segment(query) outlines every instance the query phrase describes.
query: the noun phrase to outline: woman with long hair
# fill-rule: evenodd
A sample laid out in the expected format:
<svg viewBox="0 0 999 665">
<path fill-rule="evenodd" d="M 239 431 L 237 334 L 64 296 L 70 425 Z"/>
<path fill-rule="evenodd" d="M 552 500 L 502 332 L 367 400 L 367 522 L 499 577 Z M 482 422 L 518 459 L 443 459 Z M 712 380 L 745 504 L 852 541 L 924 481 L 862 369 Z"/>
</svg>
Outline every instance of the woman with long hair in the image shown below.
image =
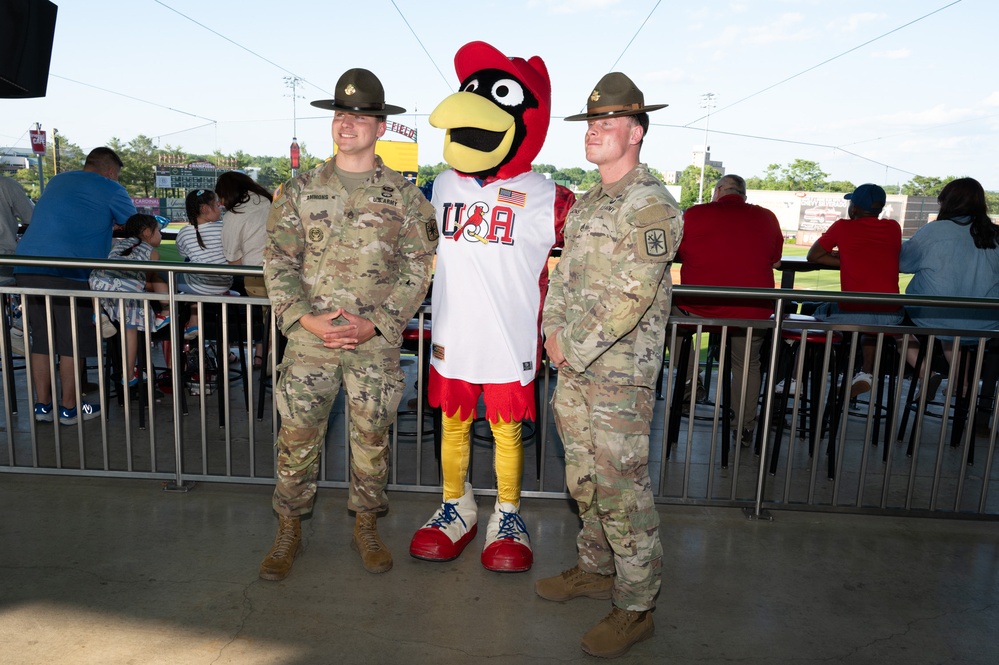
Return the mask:
<svg viewBox="0 0 999 665">
<path fill-rule="evenodd" d="M 229 171 L 218 177 L 215 191 L 226 210 L 225 221 L 222 228 L 222 243 L 225 257 L 230 264 L 263 266 L 263 252 L 266 241 L 266 231 L 267 219 L 273 198 L 269 191 L 243 172 Z M 260 308 L 254 307 L 254 325 L 253 336 L 255 340 L 253 364 L 257 368 L 263 366 L 265 354 L 262 343 L 262 321 L 255 321 L 262 318 Z M 266 298 L 267 292 L 262 276 L 248 276 L 243 279 L 243 289 L 247 295 Z"/>
<path fill-rule="evenodd" d="M 924 225 L 907 241 L 903 243 L 900 254 L 900 272 L 914 274 L 905 292 L 910 295 L 999 298 L 999 229 L 988 216 L 984 189 L 978 181 L 966 177 L 950 181 L 937 196 L 940 207 L 937 220 Z M 999 330 L 999 310 L 980 308 L 967 308 L 908 306 L 906 312 L 914 325 L 925 328 L 954 328 L 974 330 Z M 933 398 L 941 378 L 933 374 L 929 384 L 929 397 Z M 918 347 L 908 349 L 908 362 L 914 366 Z M 952 349 L 948 344 L 943 344 L 949 362 Z M 945 342 L 953 337 L 939 336 Z"/>
</svg>

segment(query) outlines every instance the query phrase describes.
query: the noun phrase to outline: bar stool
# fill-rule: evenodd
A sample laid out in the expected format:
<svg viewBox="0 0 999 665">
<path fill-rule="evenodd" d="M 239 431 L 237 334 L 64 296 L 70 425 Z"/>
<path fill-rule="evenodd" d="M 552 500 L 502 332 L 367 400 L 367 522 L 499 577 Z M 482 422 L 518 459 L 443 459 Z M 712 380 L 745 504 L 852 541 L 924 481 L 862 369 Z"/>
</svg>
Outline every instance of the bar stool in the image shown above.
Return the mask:
<svg viewBox="0 0 999 665">
<path fill-rule="evenodd" d="M 684 392 L 693 344 L 698 331 L 698 326 L 677 324 L 677 338 L 681 337 L 677 359 L 674 384 L 668 424 L 667 437 L 666 460 L 670 457 L 672 447 L 678 440 L 684 400 Z M 722 380 L 722 402 L 721 421 L 722 433 L 721 464 L 722 468 L 728 468 L 728 456 L 731 439 L 729 414 L 731 413 L 731 377 L 729 369 L 731 365 L 731 346 L 729 342 L 726 346 L 725 359 L 719 369 Z M 701 327 L 701 334 L 720 333 L 722 329 L 715 327 Z M 692 390 L 695 390 L 695 377 L 691 377 Z M 671 350 L 670 355 L 670 365 L 672 366 L 673 354 Z M 692 408 L 688 417 L 695 417 Z"/>
<path fill-rule="evenodd" d="M 782 344 L 780 361 L 784 367 L 783 384 L 785 388 L 780 399 L 779 408 L 775 415 L 777 426 L 769 469 L 771 476 L 776 474 L 788 405 L 793 368 L 799 364 L 800 377 L 794 399 L 795 404 L 807 404 L 807 410 L 802 416 L 802 422 L 798 430 L 805 433 L 808 441 L 810 457 L 814 452 L 815 440 L 825 433 L 825 422 L 828 414 L 830 440 L 828 456 L 828 478 L 833 478 L 835 474 L 835 442 L 840 412 L 844 401 L 844 394 L 849 388 L 844 380 L 843 391 L 836 388 L 840 371 L 840 357 L 843 336 L 841 332 L 793 328 L 782 328 L 781 333 L 782 339 L 791 344 Z M 831 377 L 830 398 L 832 409 L 821 409 L 827 377 Z M 834 348 L 830 349 L 830 363 L 825 374 L 822 369 L 827 344 L 833 344 Z M 793 446 L 789 446 L 789 465 L 792 457 Z"/>
<path fill-rule="evenodd" d="M 958 363 L 953 405 L 943 404 L 944 410 L 940 418 L 947 419 L 949 410 L 953 409 L 951 438 L 950 443 L 951 447 L 958 447 L 972 412 L 970 408 L 971 395 L 974 389 L 968 380 L 973 372 L 978 343 L 977 338 L 962 338 L 958 353 Z M 923 410 L 920 415 L 915 392 L 918 381 L 914 379 L 910 383 L 902 413 L 897 440 L 902 441 L 907 427 L 909 414 L 914 411 L 920 416 L 932 415 Z M 934 372 L 934 364 L 941 372 L 948 370 L 941 340 L 935 339 L 930 360 L 930 372 Z M 920 346 L 917 356 L 915 367 L 921 367 L 926 359 L 928 341 L 927 337 L 919 336 Z M 912 457 L 917 427 L 914 425 L 910 433 L 906 455 Z M 970 467 L 974 461 L 975 441 L 972 436 L 967 462 Z M 926 404 L 934 396 L 928 395 Z"/>
<path fill-rule="evenodd" d="M 894 413 L 895 403 L 899 377 L 897 367 L 900 359 L 899 352 L 899 337 L 885 334 L 883 338 L 880 357 L 876 372 L 873 376 L 876 386 L 872 384 L 871 393 L 874 397 L 873 407 L 874 411 L 873 418 L 872 445 L 878 447 L 882 423 L 884 425 L 883 450 L 883 461 L 887 461 L 891 445 L 891 437 L 889 431 Z"/>
<path fill-rule="evenodd" d="M 104 365 L 105 385 L 104 404 L 110 404 L 111 388 L 114 387 L 118 405 L 123 407 L 126 398 L 131 399 L 134 387 L 138 403 L 138 429 L 145 429 L 145 410 L 148 406 L 146 386 L 149 379 L 146 371 L 148 351 L 144 331 L 138 331 L 139 339 L 136 356 L 136 364 L 139 380 L 136 386 L 129 386 L 124 382 L 131 379 L 130 372 L 123 367 L 122 358 L 122 337 L 120 332 L 104 340 L 105 355 L 106 361 Z M 169 331 L 165 328 L 150 334 L 153 342 L 169 339 Z M 154 377 L 158 369 L 166 369 L 152 366 Z"/>
<path fill-rule="evenodd" d="M 236 317 L 235 327 L 230 319 L 228 331 L 224 327 L 223 307 L 228 307 L 229 303 L 202 303 L 202 314 L 199 325 L 199 336 L 191 342 L 203 345 L 205 357 L 204 367 L 209 378 L 214 371 L 214 390 L 218 393 L 219 399 L 218 415 L 220 428 L 225 428 L 225 410 L 228 403 L 229 391 L 229 377 L 223 375 L 229 347 L 234 342 L 237 346 L 238 377 L 242 382 L 245 409 L 249 410 L 249 391 L 244 329 L 242 323 L 241 317 Z M 177 334 L 174 335 L 174 343 L 179 344 L 180 369 L 183 373 L 182 389 L 179 397 L 184 415 L 188 413 L 184 388 L 189 378 L 188 364 L 192 362 L 189 345 L 185 351 L 182 326 L 176 325 Z M 225 332 L 234 331 L 234 335 L 227 336 Z M 200 370 L 200 356 L 196 356 L 198 365 Z M 196 382 L 201 384 L 200 374 Z"/>
</svg>

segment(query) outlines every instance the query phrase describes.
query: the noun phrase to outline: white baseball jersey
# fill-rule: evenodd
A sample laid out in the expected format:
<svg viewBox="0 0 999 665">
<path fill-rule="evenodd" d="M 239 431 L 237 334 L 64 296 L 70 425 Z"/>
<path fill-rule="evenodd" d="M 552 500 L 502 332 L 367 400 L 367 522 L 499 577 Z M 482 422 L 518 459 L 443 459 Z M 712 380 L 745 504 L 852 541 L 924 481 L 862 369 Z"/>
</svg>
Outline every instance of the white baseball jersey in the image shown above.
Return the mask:
<svg viewBox="0 0 999 665">
<path fill-rule="evenodd" d="M 556 239 L 554 212 L 556 184 L 539 173 L 527 172 L 513 178 L 482 185 L 475 179 L 447 170 L 435 179 L 432 197 L 440 235 L 432 297 L 432 365 L 444 377 L 476 384 L 521 382 L 525 386 L 535 377 L 538 352 L 538 324 L 541 302 L 539 282 Z"/>
</svg>

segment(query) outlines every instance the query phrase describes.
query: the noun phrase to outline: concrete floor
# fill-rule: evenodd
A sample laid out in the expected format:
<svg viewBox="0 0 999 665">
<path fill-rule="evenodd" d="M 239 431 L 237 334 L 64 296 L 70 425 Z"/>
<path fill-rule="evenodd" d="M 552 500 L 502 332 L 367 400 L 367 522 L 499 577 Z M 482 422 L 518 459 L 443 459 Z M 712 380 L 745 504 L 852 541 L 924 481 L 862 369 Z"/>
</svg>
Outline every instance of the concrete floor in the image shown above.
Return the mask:
<svg viewBox="0 0 999 665">
<path fill-rule="evenodd" d="M 502 575 L 485 571 L 478 562 L 481 535 L 460 560 L 443 564 L 421 562 L 407 556 L 408 539 L 439 501 L 431 494 L 394 492 L 390 514 L 378 524 L 395 557 L 395 569 L 383 575 L 366 574 L 348 543 L 353 521 L 345 509 L 346 491 L 321 489 L 314 517 L 303 525 L 306 547 L 289 579 L 278 583 L 258 580 L 257 567 L 276 529 L 266 486 L 201 484 L 187 494 L 167 494 L 153 481 L 0 474 L 0 502 L 5 508 L 0 527 L 0 659 L 6 665 L 119 663 L 172 664 L 478 663 L 599 662 L 580 651 L 579 637 L 610 610 L 610 601 L 547 602 L 533 594 L 533 581 L 573 565 L 577 520 L 566 500 L 525 499 L 525 514 L 534 538 L 536 565 L 528 574 Z M 999 663 L 999 645 L 990 631 L 999 623 L 999 530 L 993 522 L 880 517 L 783 511 L 771 522 L 747 520 L 737 509 L 661 506 L 665 556 L 663 587 L 655 617 L 656 637 L 633 648 L 623 663 Z M 491 499 L 480 497 L 480 519 L 486 519 Z"/>
</svg>

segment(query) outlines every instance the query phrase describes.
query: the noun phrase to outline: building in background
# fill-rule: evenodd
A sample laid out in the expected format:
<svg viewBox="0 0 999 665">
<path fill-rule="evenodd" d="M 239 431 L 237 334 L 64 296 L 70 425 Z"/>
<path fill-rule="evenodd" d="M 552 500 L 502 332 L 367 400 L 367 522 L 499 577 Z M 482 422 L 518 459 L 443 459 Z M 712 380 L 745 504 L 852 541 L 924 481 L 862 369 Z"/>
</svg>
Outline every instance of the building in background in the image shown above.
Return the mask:
<svg viewBox="0 0 999 665">
<path fill-rule="evenodd" d="M 722 161 L 711 160 L 710 150 L 710 146 L 695 145 L 691 154 L 691 165 L 703 170 L 705 165 L 718 171 L 721 175 L 725 175 L 725 168 Z M 663 182 L 667 185 L 679 185 L 683 170 L 663 171 Z"/>
</svg>

